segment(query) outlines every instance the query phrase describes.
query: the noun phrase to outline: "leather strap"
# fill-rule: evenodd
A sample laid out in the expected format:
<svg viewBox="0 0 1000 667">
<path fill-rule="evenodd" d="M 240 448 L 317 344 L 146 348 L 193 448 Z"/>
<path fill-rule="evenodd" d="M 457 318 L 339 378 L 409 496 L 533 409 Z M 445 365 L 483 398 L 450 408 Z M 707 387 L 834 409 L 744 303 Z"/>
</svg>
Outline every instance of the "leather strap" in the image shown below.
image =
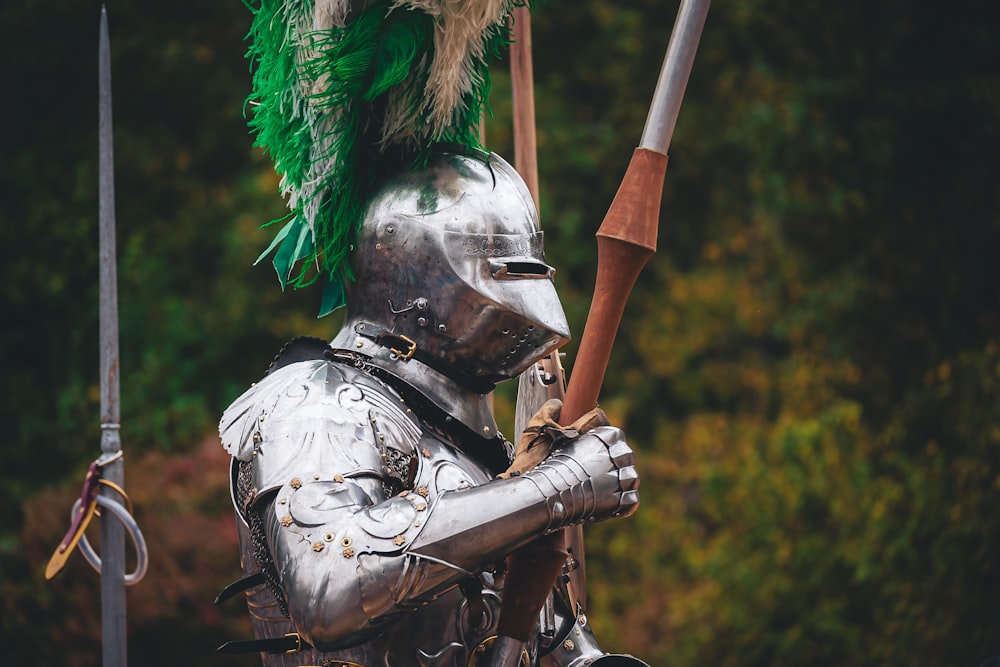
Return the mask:
<svg viewBox="0 0 1000 667">
<path fill-rule="evenodd" d="M 413 358 L 454 381 L 461 386 L 483 395 L 490 393 L 497 387 L 495 383 L 473 376 L 445 363 L 436 357 L 426 353 L 418 347 L 416 343 L 407 337 L 392 332 L 371 323 L 357 323 L 354 328 L 356 334 L 372 340 L 377 344 L 389 349 L 400 357 L 403 361 Z"/>
<path fill-rule="evenodd" d="M 219 653 L 230 654 L 255 653 L 259 652 L 274 653 L 293 653 L 313 647 L 296 633 L 290 633 L 282 637 L 248 640 L 236 640 L 227 642 L 215 650 Z"/>
<path fill-rule="evenodd" d="M 262 571 L 258 571 L 226 586 L 218 595 L 214 600 L 214 604 L 218 605 L 240 593 L 265 583 L 265 578 Z"/>
</svg>

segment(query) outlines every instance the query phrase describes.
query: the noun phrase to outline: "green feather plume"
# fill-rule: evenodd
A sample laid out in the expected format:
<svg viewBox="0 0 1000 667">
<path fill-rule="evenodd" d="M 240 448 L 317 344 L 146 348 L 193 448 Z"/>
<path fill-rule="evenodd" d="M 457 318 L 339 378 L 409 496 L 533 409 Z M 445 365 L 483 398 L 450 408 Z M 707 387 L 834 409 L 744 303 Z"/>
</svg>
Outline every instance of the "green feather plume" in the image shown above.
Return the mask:
<svg viewBox="0 0 1000 667">
<path fill-rule="evenodd" d="M 273 160 L 291 213 L 268 224 L 284 223 L 258 262 L 271 254 L 282 287 L 303 287 L 319 281 L 325 285 L 321 316 L 344 304 L 344 281 L 352 279 L 346 259 L 373 186 L 382 172 L 422 163 L 436 143 L 448 143 L 479 149 L 478 126 L 490 90 L 489 64 L 498 60 L 509 42 L 508 17 L 515 4 L 527 4 L 526 0 L 263 0 L 248 6 L 253 14 L 248 55 L 253 69 L 250 128 L 256 135 L 255 145 L 264 148 Z"/>
</svg>

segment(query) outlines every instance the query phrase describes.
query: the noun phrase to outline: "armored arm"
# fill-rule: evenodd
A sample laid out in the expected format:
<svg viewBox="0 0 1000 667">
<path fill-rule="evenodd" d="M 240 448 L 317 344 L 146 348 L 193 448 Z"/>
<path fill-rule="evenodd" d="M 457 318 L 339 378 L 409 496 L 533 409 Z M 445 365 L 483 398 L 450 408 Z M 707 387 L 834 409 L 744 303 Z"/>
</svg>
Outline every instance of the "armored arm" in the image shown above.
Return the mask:
<svg viewBox="0 0 1000 667">
<path fill-rule="evenodd" d="M 322 381 L 303 381 L 303 369 L 292 371 L 294 392 L 327 395 L 325 432 L 297 433 L 279 411 L 271 410 L 257 424 L 269 425 L 256 444 L 256 460 L 261 460 L 258 497 L 251 509 L 261 514 L 269 549 L 290 616 L 300 633 L 319 648 L 336 648 L 364 641 L 400 615 L 427 602 L 457 582 L 503 558 L 508 552 L 540 534 L 584 521 L 629 514 L 638 503 L 632 454 L 618 430 L 606 426 L 565 445 L 532 471 L 511 479 L 493 479 L 459 451 L 421 433 L 396 397 L 384 400 L 387 388 L 358 386 L 358 378 L 342 383 L 329 383 L 329 372 L 345 373 L 326 362 L 311 362 L 311 374 L 323 373 Z M 400 479 L 404 490 L 389 496 L 393 474 L 384 461 L 398 455 L 412 456 L 411 479 Z M 313 411 L 300 401 L 297 411 L 299 426 L 318 424 L 302 416 Z M 353 423 L 344 414 L 365 415 L 363 420 Z M 344 398 L 354 400 L 345 414 Z"/>
</svg>

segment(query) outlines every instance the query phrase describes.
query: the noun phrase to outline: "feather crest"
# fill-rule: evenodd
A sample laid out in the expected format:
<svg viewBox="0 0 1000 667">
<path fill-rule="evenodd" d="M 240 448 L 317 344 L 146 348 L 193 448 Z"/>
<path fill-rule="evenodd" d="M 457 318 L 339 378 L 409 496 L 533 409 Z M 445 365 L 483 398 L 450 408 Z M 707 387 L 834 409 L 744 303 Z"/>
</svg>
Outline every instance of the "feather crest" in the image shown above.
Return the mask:
<svg viewBox="0 0 1000 667">
<path fill-rule="evenodd" d="M 435 143 L 448 142 L 479 149 L 478 124 L 489 94 L 489 63 L 496 61 L 509 41 L 508 18 L 515 4 L 527 4 L 527 0 L 376 0 L 362 3 L 345 0 L 261 0 L 250 7 L 253 15 L 248 54 L 253 70 L 250 128 L 256 134 L 255 145 L 266 149 L 281 177 L 280 190 L 287 200 L 290 215 L 271 223 L 285 223 L 258 262 L 271 252 L 281 286 L 302 287 L 319 281 L 325 284 L 323 314 L 343 304 L 343 281 L 351 279 L 345 260 L 374 182 L 383 171 L 422 162 Z"/>
</svg>

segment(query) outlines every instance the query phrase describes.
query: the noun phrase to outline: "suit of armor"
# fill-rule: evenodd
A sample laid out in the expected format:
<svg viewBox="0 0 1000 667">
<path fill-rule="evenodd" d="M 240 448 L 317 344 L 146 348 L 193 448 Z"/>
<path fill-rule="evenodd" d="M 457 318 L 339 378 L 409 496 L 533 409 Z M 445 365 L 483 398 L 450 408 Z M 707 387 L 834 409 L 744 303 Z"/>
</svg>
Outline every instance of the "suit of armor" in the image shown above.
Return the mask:
<svg viewBox="0 0 1000 667">
<path fill-rule="evenodd" d="M 517 373 L 566 338 L 563 314 L 538 316 L 519 306 L 488 320 L 449 311 L 403 267 L 400 288 L 380 286 L 369 276 L 359 276 L 356 295 L 349 294 L 346 323 L 331 345 L 312 339 L 297 341 L 281 353 L 266 376 L 230 405 L 219 426 L 223 444 L 233 457 L 232 482 L 252 622 L 265 665 L 471 666 L 496 634 L 505 555 L 538 536 L 576 523 L 629 515 L 639 503 L 633 455 L 618 429 L 604 426 L 559 445 L 538 467 L 507 479 L 496 478 L 510 463 L 513 448 L 498 432 L 484 396 L 496 381 Z M 429 263 L 420 279 L 438 286 L 433 267 L 436 247 L 457 253 L 464 267 L 473 261 L 499 280 L 512 281 L 511 274 L 522 273 L 526 281 L 551 291 L 551 271 L 542 263 L 533 208 L 498 227 L 496 206 L 486 201 L 488 230 L 456 236 L 445 227 L 435 247 L 422 220 L 408 226 L 398 211 L 417 205 L 425 216 L 446 209 L 451 216 L 468 210 L 452 205 L 480 186 L 498 194 L 522 193 L 523 184 L 502 160 L 448 156 L 426 176 L 441 196 L 416 203 L 396 181 L 388 191 L 391 215 L 375 206 L 359 237 L 359 253 L 403 247 L 416 237 L 429 250 L 415 260 Z M 529 664 L 582 665 L 604 655 L 590 637 L 586 621 L 557 603 L 555 620 L 540 624 L 538 637 L 523 651 Z M 455 175 L 456 195 L 449 204 L 441 175 Z M 380 288 L 388 306 L 374 306 L 363 291 Z M 563 640 L 571 630 L 577 640 Z"/>
</svg>

